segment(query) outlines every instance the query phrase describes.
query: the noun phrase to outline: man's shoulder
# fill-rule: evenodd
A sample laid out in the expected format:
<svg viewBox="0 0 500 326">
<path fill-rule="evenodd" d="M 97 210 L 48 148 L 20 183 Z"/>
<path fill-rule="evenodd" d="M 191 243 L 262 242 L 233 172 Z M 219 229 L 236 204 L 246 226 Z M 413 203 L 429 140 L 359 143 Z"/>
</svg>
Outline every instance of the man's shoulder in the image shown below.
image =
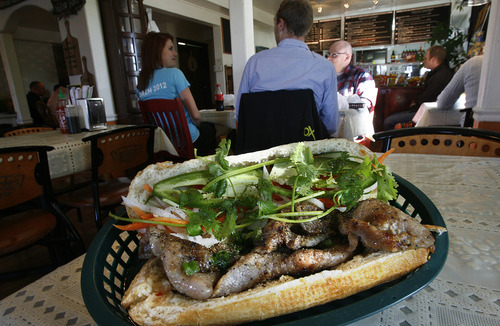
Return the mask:
<svg viewBox="0 0 500 326">
<path fill-rule="evenodd" d="M 351 64 L 346 68 L 345 73 L 346 75 L 351 76 L 355 76 L 359 78 L 372 79 L 373 79 L 372 75 L 371 74 L 368 70 L 363 67 L 359 66 L 356 66 L 352 64 Z"/>
</svg>

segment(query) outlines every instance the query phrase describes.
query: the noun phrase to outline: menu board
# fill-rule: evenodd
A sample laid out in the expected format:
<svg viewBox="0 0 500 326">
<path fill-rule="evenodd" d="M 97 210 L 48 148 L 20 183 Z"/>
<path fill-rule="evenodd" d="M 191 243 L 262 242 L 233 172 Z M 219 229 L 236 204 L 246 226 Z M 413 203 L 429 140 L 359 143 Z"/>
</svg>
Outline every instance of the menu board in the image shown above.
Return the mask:
<svg viewBox="0 0 500 326">
<path fill-rule="evenodd" d="M 305 41 L 308 45 L 311 51 L 315 51 L 328 50 L 330 46 L 333 42 L 341 39 L 341 19 L 339 19 L 320 21 L 314 23 L 309 32 L 306 36 Z"/>
<path fill-rule="evenodd" d="M 379 45 L 387 45 L 392 43 L 392 32 L 393 12 L 384 12 L 378 14 L 358 16 L 346 17 L 345 22 L 344 39 L 349 42 L 350 42 L 353 47 Z"/>
<path fill-rule="evenodd" d="M 430 37 L 435 26 L 441 22 L 449 26 L 451 11 L 451 4 L 439 5 L 430 7 L 409 9 L 396 11 L 395 16 L 396 27 L 394 44 L 402 44 L 416 42 L 426 42 Z"/>
<path fill-rule="evenodd" d="M 320 41 L 328 40 L 331 41 L 336 41 L 340 40 L 341 34 L 341 20 L 340 18 L 338 19 L 325 21 L 321 21 L 316 24 L 317 26 L 319 38 Z"/>
<path fill-rule="evenodd" d="M 308 34 L 306 35 L 305 40 L 306 43 L 312 43 L 319 42 L 319 32 L 318 23 L 313 23 L 313 24 Z"/>
</svg>

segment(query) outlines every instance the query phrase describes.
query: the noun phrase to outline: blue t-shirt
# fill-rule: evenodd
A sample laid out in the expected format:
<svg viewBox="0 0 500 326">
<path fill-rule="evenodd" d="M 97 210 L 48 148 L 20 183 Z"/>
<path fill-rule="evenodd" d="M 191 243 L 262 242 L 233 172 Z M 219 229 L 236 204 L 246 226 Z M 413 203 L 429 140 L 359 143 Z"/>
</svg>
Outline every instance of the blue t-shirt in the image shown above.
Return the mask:
<svg viewBox="0 0 500 326">
<path fill-rule="evenodd" d="M 152 81 L 149 84 L 147 88 L 143 91 L 136 90 L 139 100 L 143 101 L 151 99 L 173 99 L 177 97 L 180 98 L 180 93 L 188 87 L 190 86 L 182 71 L 176 68 L 160 68 L 155 70 Z M 191 136 L 193 142 L 195 142 L 199 136 L 199 131 L 198 129 L 191 119 L 189 113 L 183 104 L 184 111 Z"/>
</svg>

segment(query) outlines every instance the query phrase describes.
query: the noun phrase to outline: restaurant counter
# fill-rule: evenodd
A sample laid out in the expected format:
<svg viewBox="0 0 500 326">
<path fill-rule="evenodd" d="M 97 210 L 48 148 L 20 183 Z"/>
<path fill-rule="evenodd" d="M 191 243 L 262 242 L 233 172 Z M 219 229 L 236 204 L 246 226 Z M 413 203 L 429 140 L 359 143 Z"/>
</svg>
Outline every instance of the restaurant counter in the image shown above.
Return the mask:
<svg viewBox="0 0 500 326">
<path fill-rule="evenodd" d="M 500 159 L 496 158 L 429 155 L 415 154 L 392 154 L 384 161 L 396 173 L 411 182 L 426 194 L 438 208 L 443 217 L 449 232 L 449 252 L 446 264 L 435 280 L 419 292 L 405 300 L 387 309 L 352 324 L 356 326 L 375 325 L 438 325 L 442 326 L 471 325 L 491 326 L 500 324 L 499 307 L 500 303 L 500 203 L 498 196 L 500 189 Z M 81 268 L 85 256 L 81 256 L 73 261 L 9 296 L 0 302 L 0 325 L 95 325 L 84 304 L 80 287 Z"/>
</svg>

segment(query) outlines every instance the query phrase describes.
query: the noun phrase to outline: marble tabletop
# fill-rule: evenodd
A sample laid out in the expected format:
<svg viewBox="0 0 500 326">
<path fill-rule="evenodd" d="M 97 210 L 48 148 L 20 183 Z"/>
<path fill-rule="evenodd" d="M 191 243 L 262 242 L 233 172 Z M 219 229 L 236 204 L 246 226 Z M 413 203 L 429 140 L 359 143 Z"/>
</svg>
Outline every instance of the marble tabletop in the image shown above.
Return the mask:
<svg viewBox="0 0 500 326">
<path fill-rule="evenodd" d="M 426 194 L 438 208 L 444 219 L 448 229 L 450 245 L 448 258 L 443 269 L 434 281 L 422 290 L 409 298 L 382 311 L 352 324 L 357 326 L 390 325 L 412 326 L 421 325 L 477 325 L 486 326 L 500 325 L 500 171 L 500 158 L 447 156 L 414 154 L 391 154 L 385 162 L 396 173 L 411 182 Z M 81 256 L 73 261 L 9 296 L 0 302 L 0 325 L 96 325 L 84 306 L 80 286 L 81 267 L 85 256 Z"/>
</svg>

